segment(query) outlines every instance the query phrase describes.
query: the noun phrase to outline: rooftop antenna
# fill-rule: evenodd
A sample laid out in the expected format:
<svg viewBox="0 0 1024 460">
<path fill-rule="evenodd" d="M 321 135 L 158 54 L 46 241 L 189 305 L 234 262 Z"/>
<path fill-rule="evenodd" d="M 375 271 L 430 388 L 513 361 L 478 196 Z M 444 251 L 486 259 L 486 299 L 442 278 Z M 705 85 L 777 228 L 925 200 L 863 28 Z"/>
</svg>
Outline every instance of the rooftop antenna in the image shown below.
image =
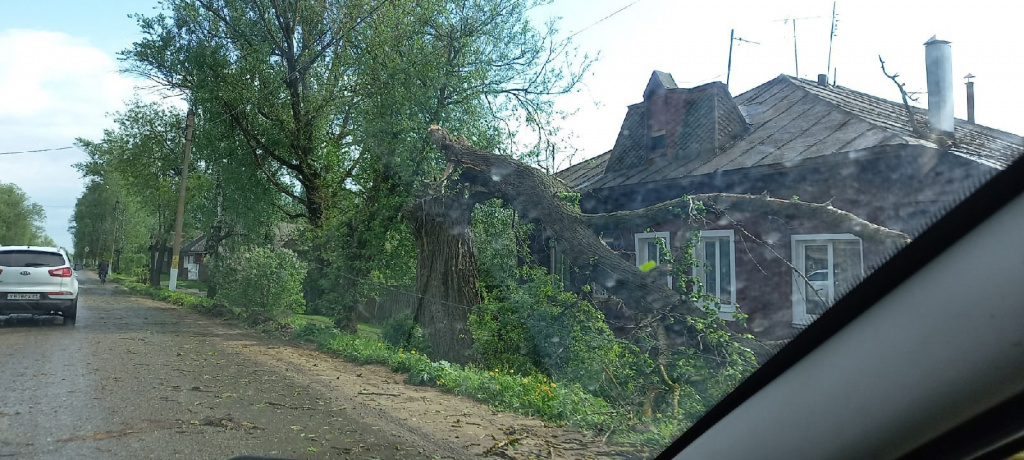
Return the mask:
<svg viewBox="0 0 1024 460">
<path fill-rule="evenodd" d="M 791 17 L 774 21 L 777 22 L 783 22 L 785 25 L 792 21 L 793 30 L 794 52 L 795 76 L 796 78 L 800 78 L 798 63 L 797 39 L 796 28 L 796 21 L 799 19 L 815 19 L 822 18 L 822 16 L 814 16 L 810 17 L 806 17 L 794 18 Z"/>
<path fill-rule="evenodd" d="M 836 3 L 834 0 L 833 5 L 832 20 L 830 36 L 829 44 L 828 61 L 826 75 L 831 74 L 831 62 L 833 43 L 834 39 L 836 36 L 837 27 L 836 10 Z M 835 84 L 833 80 L 833 87 Z"/>
<path fill-rule="evenodd" d="M 740 37 L 735 37 L 735 29 L 730 29 L 730 41 L 729 54 L 727 70 L 726 86 L 728 89 L 731 75 L 731 70 L 733 43 L 737 41 L 754 44 L 760 44 L 760 43 L 744 39 Z"/>
</svg>

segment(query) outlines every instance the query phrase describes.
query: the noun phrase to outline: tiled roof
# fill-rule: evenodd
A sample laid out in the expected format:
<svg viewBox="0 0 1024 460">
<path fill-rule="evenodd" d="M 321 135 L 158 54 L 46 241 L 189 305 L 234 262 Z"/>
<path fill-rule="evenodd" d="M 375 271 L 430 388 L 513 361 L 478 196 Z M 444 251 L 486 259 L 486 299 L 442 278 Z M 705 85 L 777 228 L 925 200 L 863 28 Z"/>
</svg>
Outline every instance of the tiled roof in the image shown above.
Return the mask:
<svg viewBox="0 0 1024 460">
<path fill-rule="evenodd" d="M 827 86 L 782 75 L 734 98 L 735 105 L 716 102 L 717 107 L 736 106 L 752 129 L 730 145 L 720 145 L 712 155 L 679 155 L 659 161 L 638 161 L 644 156 L 636 152 L 647 147 L 643 130 L 637 138 L 630 128 L 644 122 L 642 104 L 631 106 L 623 123 L 623 129 L 613 150 L 557 173 L 556 176 L 575 188 L 592 189 L 655 181 L 770 164 L 790 164 L 806 159 L 889 144 L 917 144 L 937 148 L 933 142 L 915 136 L 908 122 L 904 105 L 841 87 Z M 955 141 L 949 151 L 987 165 L 1003 168 L 1024 152 L 1023 137 L 957 119 L 955 126 Z M 708 130 L 680 126 L 677 154 L 705 140 L 688 136 Z M 693 104 L 681 117 L 679 124 L 703 123 L 712 118 L 708 110 Z M 927 114 L 923 109 L 911 108 L 920 126 L 927 126 Z M 730 120 L 717 120 L 721 129 L 729 131 Z M 621 152 L 631 153 L 620 160 Z M 691 91 L 680 89 L 666 93 Z"/>
</svg>

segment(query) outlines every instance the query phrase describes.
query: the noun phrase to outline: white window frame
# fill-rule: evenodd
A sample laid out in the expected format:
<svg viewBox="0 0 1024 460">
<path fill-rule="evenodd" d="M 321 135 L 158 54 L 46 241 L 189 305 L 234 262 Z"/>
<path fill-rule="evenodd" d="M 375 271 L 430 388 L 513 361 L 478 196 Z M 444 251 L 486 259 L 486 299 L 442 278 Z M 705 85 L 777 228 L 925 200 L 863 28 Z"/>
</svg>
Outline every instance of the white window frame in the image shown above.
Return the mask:
<svg viewBox="0 0 1024 460">
<path fill-rule="evenodd" d="M 791 235 L 792 268 L 797 269 L 804 266 L 804 255 L 801 249 L 809 242 L 819 242 L 828 244 L 828 255 L 830 263 L 830 273 L 834 270 L 831 265 L 834 265 L 833 247 L 832 242 L 843 240 L 855 240 L 859 242 L 861 269 L 861 273 L 863 277 L 864 269 L 863 242 L 861 238 L 849 233 L 841 234 L 813 234 Z M 821 315 L 806 314 L 806 306 L 804 302 L 803 289 L 806 283 L 798 273 L 794 272 L 792 276 L 791 294 L 792 324 L 796 327 L 805 327 Z M 835 297 L 833 292 L 833 302 Z"/>
<path fill-rule="evenodd" d="M 712 239 L 721 240 L 728 236 L 728 242 L 730 254 L 730 285 L 731 289 L 730 296 L 732 303 L 728 304 L 721 303 L 719 309 L 719 317 L 725 320 L 734 320 L 734 314 L 736 310 L 736 273 L 735 230 L 700 230 L 699 239 L 694 251 L 694 258 L 698 261 L 698 266 L 694 268 L 693 273 L 695 277 L 699 277 L 705 286 L 707 285 L 705 277 L 707 273 L 702 266 L 705 259 L 704 248 L 705 239 Z M 718 297 L 719 293 L 710 293 Z M 720 287 L 720 283 L 715 284 Z"/>
<path fill-rule="evenodd" d="M 646 242 L 653 239 L 663 238 L 665 242 L 665 247 L 670 251 L 668 255 L 671 255 L 670 232 L 649 232 L 647 233 L 638 233 L 634 234 L 635 265 L 639 267 L 648 260 L 648 256 Z M 667 275 L 666 280 L 668 287 L 672 288 L 672 277 Z M 655 260 L 656 264 L 660 265 L 660 260 Z M 640 244 L 643 240 L 643 245 Z"/>
</svg>

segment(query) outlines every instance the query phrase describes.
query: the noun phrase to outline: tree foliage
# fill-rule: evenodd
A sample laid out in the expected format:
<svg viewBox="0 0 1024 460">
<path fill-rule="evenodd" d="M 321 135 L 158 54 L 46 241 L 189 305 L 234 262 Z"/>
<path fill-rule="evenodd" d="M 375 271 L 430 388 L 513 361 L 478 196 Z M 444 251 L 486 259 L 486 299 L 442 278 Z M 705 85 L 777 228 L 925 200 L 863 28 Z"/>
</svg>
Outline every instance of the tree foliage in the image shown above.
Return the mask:
<svg viewBox="0 0 1024 460">
<path fill-rule="evenodd" d="M 247 322 L 254 325 L 272 322 L 281 322 L 292 314 L 305 312 L 305 303 L 302 296 L 302 283 L 305 276 L 306 266 L 288 251 L 259 246 L 240 251 L 232 257 L 231 263 L 218 273 L 221 296 L 229 307 L 233 308 Z"/>
<path fill-rule="evenodd" d="M 54 241 L 46 234 L 43 225 L 45 218 L 45 211 L 39 204 L 32 202 L 24 191 L 15 184 L 0 183 L 0 245 L 36 245 L 51 246 L 55 245 Z"/>
<path fill-rule="evenodd" d="M 225 116 L 245 144 L 253 164 L 278 191 L 302 206 L 300 214 L 319 229 L 358 162 L 359 151 L 351 145 L 351 111 L 358 98 L 351 88 L 355 59 L 362 49 L 351 39 L 353 31 L 371 11 L 367 2 L 292 2 L 225 0 L 171 0 L 166 3 L 169 15 L 137 16 L 144 38 L 122 54 L 132 71 L 171 89 L 183 92 L 195 107 Z"/>
</svg>

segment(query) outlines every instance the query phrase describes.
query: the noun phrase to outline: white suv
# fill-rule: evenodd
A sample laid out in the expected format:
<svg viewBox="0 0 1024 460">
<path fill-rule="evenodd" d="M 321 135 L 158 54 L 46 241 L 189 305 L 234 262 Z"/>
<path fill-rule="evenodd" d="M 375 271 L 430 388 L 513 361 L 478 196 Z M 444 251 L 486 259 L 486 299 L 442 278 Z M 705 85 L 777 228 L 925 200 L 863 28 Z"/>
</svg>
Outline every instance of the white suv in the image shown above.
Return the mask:
<svg viewBox="0 0 1024 460">
<path fill-rule="evenodd" d="M 25 246 L 0 246 L 0 316 L 9 315 L 59 315 L 64 317 L 64 324 L 69 325 L 76 321 L 79 288 L 77 279 L 67 254 L 62 248 Z"/>
</svg>

